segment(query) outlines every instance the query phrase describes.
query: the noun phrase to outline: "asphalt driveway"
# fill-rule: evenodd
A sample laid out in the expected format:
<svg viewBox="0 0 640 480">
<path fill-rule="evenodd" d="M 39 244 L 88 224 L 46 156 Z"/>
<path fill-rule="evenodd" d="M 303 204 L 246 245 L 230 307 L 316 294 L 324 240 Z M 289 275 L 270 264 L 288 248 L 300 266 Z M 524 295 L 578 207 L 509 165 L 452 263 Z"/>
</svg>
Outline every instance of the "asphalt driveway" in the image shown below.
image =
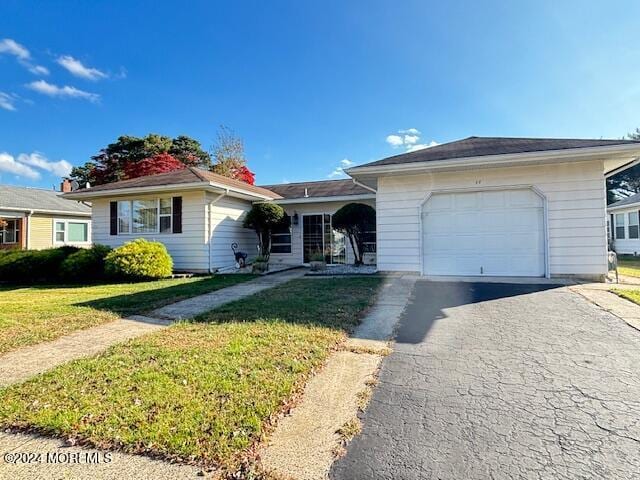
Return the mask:
<svg viewBox="0 0 640 480">
<path fill-rule="evenodd" d="M 507 478 L 583 479 L 600 478 L 615 479 L 640 478 L 640 333 L 564 287 L 501 284 L 443 283 L 417 281 L 411 301 L 400 322 L 394 352 L 385 359 L 372 401 L 362 418 L 364 431 L 349 444 L 347 454 L 332 466 L 332 479 L 466 479 Z"/>
</svg>

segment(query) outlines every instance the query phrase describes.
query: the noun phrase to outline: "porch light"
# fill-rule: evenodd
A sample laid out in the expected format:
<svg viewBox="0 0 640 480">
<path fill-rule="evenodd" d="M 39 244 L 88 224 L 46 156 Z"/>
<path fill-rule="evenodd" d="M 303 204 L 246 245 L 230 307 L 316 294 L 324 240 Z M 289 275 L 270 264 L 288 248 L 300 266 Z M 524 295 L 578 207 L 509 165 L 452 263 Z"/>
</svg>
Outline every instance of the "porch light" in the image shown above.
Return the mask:
<svg viewBox="0 0 640 480">
<path fill-rule="evenodd" d="M 299 221 L 299 217 L 297 212 L 294 212 L 293 216 L 292 217 L 292 222 L 294 225 L 298 225 Z"/>
</svg>

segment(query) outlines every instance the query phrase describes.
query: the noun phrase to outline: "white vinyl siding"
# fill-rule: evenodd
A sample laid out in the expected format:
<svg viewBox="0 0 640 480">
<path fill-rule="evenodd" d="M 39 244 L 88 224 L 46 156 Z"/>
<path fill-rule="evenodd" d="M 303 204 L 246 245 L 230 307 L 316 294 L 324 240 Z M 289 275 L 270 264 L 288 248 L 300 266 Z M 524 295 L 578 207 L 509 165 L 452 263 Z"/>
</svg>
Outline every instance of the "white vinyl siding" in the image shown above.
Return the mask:
<svg viewBox="0 0 640 480">
<path fill-rule="evenodd" d="M 453 172 L 391 176 L 379 178 L 376 204 L 377 216 L 378 268 L 383 271 L 421 271 L 420 207 L 429 193 L 440 190 L 471 189 L 479 190 L 499 187 L 534 186 L 547 198 L 548 251 L 550 275 L 601 275 L 606 273 L 605 187 L 602 160 L 569 164 L 494 168 Z"/>
<path fill-rule="evenodd" d="M 252 260 L 257 254 L 257 248 L 258 240 L 255 231 L 243 228 L 243 218 L 252 206 L 251 202 L 226 196 L 220 199 L 210 207 L 209 220 L 213 229 L 213 234 L 211 246 L 212 269 L 227 269 L 235 266 L 235 259 L 231 247 L 231 243 L 238 243 L 238 250 L 248 254 L 248 261 Z M 207 194 L 207 204 L 219 197 L 214 194 Z"/>
<path fill-rule="evenodd" d="M 115 247 L 137 238 L 160 241 L 165 245 L 174 262 L 174 269 L 187 271 L 204 272 L 208 271 L 208 247 L 206 240 L 205 192 L 183 192 L 177 191 L 165 195 L 169 197 L 178 196 L 182 197 L 182 233 L 136 233 L 125 235 L 110 235 L 110 201 L 147 199 L 154 200 L 158 198 L 158 194 L 132 196 L 109 199 L 97 199 L 92 202 L 93 224 L 93 242 Z"/>
</svg>

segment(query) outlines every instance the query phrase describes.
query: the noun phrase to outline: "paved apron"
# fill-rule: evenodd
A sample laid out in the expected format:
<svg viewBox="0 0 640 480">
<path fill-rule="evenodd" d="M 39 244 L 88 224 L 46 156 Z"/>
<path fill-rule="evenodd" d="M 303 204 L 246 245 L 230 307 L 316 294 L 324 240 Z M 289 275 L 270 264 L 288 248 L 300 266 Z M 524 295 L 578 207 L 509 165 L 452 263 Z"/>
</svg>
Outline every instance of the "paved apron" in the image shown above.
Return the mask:
<svg viewBox="0 0 640 480">
<path fill-rule="evenodd" d="M 441 283 L 417 281 L 410 304 L 402 317 L 393 353 L 384 361 L 379 385 L 363 418 L 364 430 L 349 446 L 347 455 L 334 464 L 330 476 L 334 479 L 447 479 L 525 478 L 566 479 L 590 478 L 615 479 L 640 478 L 640 332 L 564 287 L 466 283 Z"/>
</svg>

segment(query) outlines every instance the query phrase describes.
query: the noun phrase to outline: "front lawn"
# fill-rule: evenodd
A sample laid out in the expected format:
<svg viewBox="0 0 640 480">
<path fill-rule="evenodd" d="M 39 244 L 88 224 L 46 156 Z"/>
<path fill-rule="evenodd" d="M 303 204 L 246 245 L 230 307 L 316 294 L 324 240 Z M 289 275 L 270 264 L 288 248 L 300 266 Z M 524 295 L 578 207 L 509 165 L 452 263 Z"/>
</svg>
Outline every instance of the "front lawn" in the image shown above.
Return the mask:
<svg viewBox="0 0 640 480">
<path fill-rule="evenodd" d="M 306 379 L 346 337 L 372 302 L 382 279 L 378 277 L 356 278 L 298 279 L 221 307 L 198 318 L 198 322 L 176 324 L 159 332 L 118 345 L 95 357 L 71 362 L 24 383 L 0 391 L 0 426 L 31 430 L 74 438 L 94 445 L 232 469 L 255 451 L 254 446 L 267 435 L 274 420 L 302 388 Z"/>
<path fill-rule="evenodd" d="M 612 292 L 621 297 L 631 301 L 637 304 L 640 304 L 640 290 L 629 290 L 617 289 L 613 289 Z"/>
<path fill-rule="evenodd" d="M 618 273 L 622 275 L 637 277 L 640 277 L 640 258 L 636 257 L 618 257 Z"/>
<path fill-rule="evenodd" d="M 211 277 L 172 279 L 134 283 L 125 283 L 84 286 L 58 286 L 0 287 L 0 355 L 14 349 L 54 339 L 72 332 L 114 320 L 119 317 L 148 311 L 170 303 L 246 281 L 255 277 L 251 275 L 218 275 Z"/>
</svg>

